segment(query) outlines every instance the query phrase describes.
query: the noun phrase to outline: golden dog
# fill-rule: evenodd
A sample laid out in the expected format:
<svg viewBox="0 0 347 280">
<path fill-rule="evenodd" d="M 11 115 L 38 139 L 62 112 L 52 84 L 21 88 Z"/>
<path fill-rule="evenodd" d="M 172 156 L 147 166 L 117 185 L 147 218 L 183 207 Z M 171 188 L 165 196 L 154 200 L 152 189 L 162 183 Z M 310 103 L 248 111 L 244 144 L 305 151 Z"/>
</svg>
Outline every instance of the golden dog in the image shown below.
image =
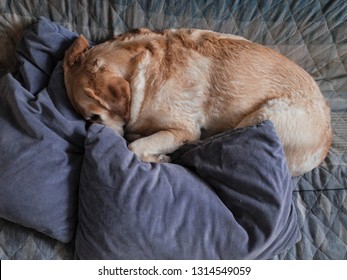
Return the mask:
<svg viewBox="0 0 347 280">
<path fill-rule="evenodd" d="M 300 67 L 275 51 L 237 36 L 222 34 L 210 31 L 183 29 L 156 32 L 145 29 L 140 29 L 120 35 L 111 40 L 91 48 L 84 37 L 80 36 L 65 53 L 64 66 L 65 83 L 69 99 L 74 107 L 85 119 L 104 124 L 112 128 L 132 141 L 128 147 L 144 161 L 157 162 L 166 162 L 170 160 L 167 155 L 185 143 L 190 142 L 234 128 L 256 124 L 267 119 L 272 121 L 283 145 L 289 168 L 293 176 L 307 172 L 320 164 L 327 154 L 332 138 L 330 122 L 330 110 L 315 81 Z"/>
</svg>

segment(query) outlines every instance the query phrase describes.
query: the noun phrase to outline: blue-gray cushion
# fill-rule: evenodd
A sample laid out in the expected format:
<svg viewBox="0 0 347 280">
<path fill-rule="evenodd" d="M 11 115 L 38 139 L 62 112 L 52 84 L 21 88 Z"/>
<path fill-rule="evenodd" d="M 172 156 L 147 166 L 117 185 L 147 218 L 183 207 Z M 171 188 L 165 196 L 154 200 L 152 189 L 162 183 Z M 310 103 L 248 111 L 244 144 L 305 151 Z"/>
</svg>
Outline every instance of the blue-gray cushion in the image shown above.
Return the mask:
<svg viewBox="0 0 347 280">
<path fill-rule="evenodd" d="M 128 150 L 124 139 L 109 129 L 98 125 L 92 125 L 88 132 L 85 144 L 85 156 L 82 168 L 79 196 L 79 223 L 76 236 L 76 255 L 82 259 L 260 259 L 269 258 L 291 247 L 298 239 L 299 235 L 294 208 L 292 204 L 292 184 L 282 148 L 272 123 L 267 121 L 258 125 L 230 131 L 190 146 L 183 147 L 173 155 L 178 164 L 153 164 L 141 162 L 135 155 Z"/>
<path fill-rule="evenodd" d="M 39 22 L 26 31 L 17 49 L 17 57 L 20 64 L 18 75 L 4 74 L 0 81 L 0 217 L 27 227 L 35 229 L 52 237 L 64 242 L 69 242 L 74 236 L 77 224 L 77 208 L 79 177 L 84 151 L 83 141 L 86 134 L 85 123 L 73 110 L 68 100 L 65 89 L 63 77 L 62 64 L 57 62 L 63 58 L 65 49 L 76 38 L 75 34 L 43 18 Z"/>
</svg>

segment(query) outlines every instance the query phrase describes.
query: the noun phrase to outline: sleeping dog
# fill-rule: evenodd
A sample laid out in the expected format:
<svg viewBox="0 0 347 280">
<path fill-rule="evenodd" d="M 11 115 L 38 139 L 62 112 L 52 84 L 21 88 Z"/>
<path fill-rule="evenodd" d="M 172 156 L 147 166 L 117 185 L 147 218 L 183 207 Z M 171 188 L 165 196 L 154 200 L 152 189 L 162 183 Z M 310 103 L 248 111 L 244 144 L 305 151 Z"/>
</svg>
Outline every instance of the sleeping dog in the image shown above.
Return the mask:
<svg viewBox="0 0 347 280">
<path fill-rule="evenodd" d="M 296 64 L 273 50 L 247 40 L 242 37 L 201 30 L 183 29 L 156 32 L 145 29 L 139 29 L 118 36 L 111 40 L 91 48 L 87 40 L 81 35 L 65 53 L 64 64 L 64 78 L 69 99 L 73 106 L 85 119 L 109 126 L 132 142 L 127 146 L 144 161 L 153 162 L 169 162 L 167 154 L 172 152 L 185 143 L 190 142 L 234 128 L 253 125 L 264 120 L 272 120 L 283 146 L 290 171 L 293 176 L 307 172 L 319 165 L 325 157 L 331 143 L 330 109 L 312 77 Z"/>
</svg>

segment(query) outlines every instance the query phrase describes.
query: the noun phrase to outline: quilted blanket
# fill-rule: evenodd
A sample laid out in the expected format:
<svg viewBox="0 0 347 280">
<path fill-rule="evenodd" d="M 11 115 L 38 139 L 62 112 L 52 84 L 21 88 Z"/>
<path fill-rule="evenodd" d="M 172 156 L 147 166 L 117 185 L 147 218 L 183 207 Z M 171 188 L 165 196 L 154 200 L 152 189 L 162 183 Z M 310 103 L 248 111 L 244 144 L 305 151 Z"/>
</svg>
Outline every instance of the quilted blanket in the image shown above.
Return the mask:
<svg viewBox="0 0 347 280">
<path fill-rule="evenodd" d="M 268 255 L 263 256 L 278 259 L 347 259 L 347 159 L 346 155 L 347 143 L 347 80 L 346 76 L 347 52 L 347 3 L 343 1 L 327 1 L 323 3 L 317 0 L 292 2 L 276 1 L 182 1 L 178 2 L 166 1 L 75 1 L 60 3 L 53 1 L 8 1 L 0 3 L 0 25 L 1 65 L 8 70 L 15 71 L 30 65 L 23 65 L 23 61 L 16 62 L 15 50 L 25 30 L 41 16 L 45 17 L 75 32 L 83 34 L 94 42 L 100 42 L 129 29 L 144 26 L 155 29 L 186 27 L 204 28 L 243 36 L 250 40 L 272 47 L 298 63 L 316 79 L 323 93 L 331 105 L 334 136 L 333 143 L 327 158 L 320 167 L 305 175 L 292 179 L 293 187 L 292 198 L 301 235 L 300 241 L 276 256 Z M 26 224 L 26 228 L 8 221 L 0 219 L 0 259 L 67 259 L 74 258 L 75 242 L 64 244 L 46 235 L 53 236 L 50 232 L 39 233 L 31 229 L 33 224 Z M 68 150 L 67 155 L 79 161 L 78 154 L 86 152 L 76 144 L 73 150 Z M 94 129 L 88 137 L 90 143 L 105 132 Z M 40 69 L 43 73 L 54 70 L 53 65 L 48 69 Z M 29 84 L 30 80 L 23 79 L 20 84 Z M 83 133 L 83 125 L 79 124 L 78 132 Z M 70 115 L 68 120 L 73 121 L 76 116 Z M 67 239 L 57 238 L 65 242 L 69 239 L 66 234 Z M 35 93 L 35 89 L 28 89 L 29 92 Z M 59 64 L 59 57 L 54 63 Z M 90 159 L 96 157 L 91 153 Z M 272 253 L 279 252 L 274 249 Z"/>
</svg>

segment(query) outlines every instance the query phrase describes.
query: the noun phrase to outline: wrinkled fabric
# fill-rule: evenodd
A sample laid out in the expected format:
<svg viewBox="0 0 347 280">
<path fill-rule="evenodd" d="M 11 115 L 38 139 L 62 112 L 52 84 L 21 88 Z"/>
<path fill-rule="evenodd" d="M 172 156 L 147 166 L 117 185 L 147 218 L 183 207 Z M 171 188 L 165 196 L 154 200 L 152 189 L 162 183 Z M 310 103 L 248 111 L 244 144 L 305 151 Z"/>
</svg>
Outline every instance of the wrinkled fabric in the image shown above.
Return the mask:
<svg viewBox="0 0 347 280">
<path fill-rule="evenodd" d="M 43 18 L 40 22 L 25 33 L 17 49 L 17 56 L 20 63 L 19 73 L 15 75 L 8 73 L 3 76 L 0 81 L 0 199 L 0 217 L 16 223 L 36 230 L 63 242 L 69 242 L 74 236 L 77 224 L 77 210 L 79 177 L 84 151 L 83 142 L 86 134 L 85 123 L 73 110 L 66 95 L 63 77 L 62 63 L 58 63 L 63 57 L 66 48 L 77 35 Z"/>
<path fill-rule="evenodd" d="M 292 183 L 282 148 L 272 123 L 268 121 L 258 125 L 228 132 L 191 146 L 184 147 L 173 156 L 178 164 L 154 164 L 141 162 L 135 155 L 128 151 L 125 140 L 108 128 L 103 128 L 99 125 L 93 125 L 88 132 L 85 147 L 85 157 L 82 168 L 79 198 L 79 223 L 76 236 L 76 255 L 82 259 L 263 259 L 270 258 L 294 245 L 300 236 L 297 224 L 297 217 L 292 202 Z"/>
</svg>

